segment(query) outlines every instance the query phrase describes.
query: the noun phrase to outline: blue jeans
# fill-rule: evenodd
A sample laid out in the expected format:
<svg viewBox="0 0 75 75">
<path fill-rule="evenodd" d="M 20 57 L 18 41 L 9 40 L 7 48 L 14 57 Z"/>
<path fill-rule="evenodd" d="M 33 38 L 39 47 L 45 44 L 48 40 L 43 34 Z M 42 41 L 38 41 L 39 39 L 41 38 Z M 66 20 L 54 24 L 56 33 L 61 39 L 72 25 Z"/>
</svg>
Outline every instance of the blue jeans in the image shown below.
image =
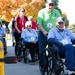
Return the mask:
<svg viewBox="0 0 75 75">
<path fill-rule="evenodd" d="M 48 42 L 47 41 L 47 37 L 45 37 L 41 31 L 39 31 L 38 36 L 39 49 L 39 56 L 45 47 L 46 49 L 46 46 Z M 44 56 L 42 55 L 38 58 L 40 58 L 39 61 L 40 66 L 44 64 L 45 62 Z"/>
<path fill-rule="evenodd" d="M 73 69 L 75 69 L 75 49 L 72 44 L 68 44 L 60 48 L 59 49 L 59 53 L 65 55 L 66 61 L 66 66 L 68 70 Z"/>
<path fill-rule="evenodd" d="M 4 41 L 3 38 L 0 38 L 0 40 L 4 45 Z"/>
</svg>

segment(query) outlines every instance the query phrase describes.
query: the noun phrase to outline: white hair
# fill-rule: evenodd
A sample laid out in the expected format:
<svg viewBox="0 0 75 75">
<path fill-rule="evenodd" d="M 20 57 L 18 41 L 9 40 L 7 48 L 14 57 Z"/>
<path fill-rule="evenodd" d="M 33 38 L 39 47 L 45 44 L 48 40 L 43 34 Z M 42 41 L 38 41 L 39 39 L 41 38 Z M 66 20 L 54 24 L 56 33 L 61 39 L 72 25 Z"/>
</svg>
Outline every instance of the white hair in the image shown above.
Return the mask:
<svg viewBox="0 0 75 75">
<path fill-rule="evenodd" d="M 25 24 L 25 28 L 26 27 L 29 25 L 31 25 L 32 28 L 32 24 L 31 21 L 27 21 Z"/>
</svg>

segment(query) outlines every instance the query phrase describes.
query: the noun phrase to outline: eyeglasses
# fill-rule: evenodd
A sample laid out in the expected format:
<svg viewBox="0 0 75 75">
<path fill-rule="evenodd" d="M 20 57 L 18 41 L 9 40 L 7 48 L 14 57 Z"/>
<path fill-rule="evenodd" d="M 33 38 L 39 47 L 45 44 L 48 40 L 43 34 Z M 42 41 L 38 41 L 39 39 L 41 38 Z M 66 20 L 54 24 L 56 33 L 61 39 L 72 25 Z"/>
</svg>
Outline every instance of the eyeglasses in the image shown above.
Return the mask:
<svg viewBox="0 0 75 75">
<path fill-rule="evenodd" d="M 31 25 L 27 25 L 27 27 L 31 27 Z"/>
<path fill-rule="evenodd" d="M 53 3 L 49 3 L 49 6 L 54 6 L 54 4 Z"/>
<path fill-rule="evenodd" d="M 58 24 L 64 24 L 64 22 L 58 22 Z"/>
</svg>

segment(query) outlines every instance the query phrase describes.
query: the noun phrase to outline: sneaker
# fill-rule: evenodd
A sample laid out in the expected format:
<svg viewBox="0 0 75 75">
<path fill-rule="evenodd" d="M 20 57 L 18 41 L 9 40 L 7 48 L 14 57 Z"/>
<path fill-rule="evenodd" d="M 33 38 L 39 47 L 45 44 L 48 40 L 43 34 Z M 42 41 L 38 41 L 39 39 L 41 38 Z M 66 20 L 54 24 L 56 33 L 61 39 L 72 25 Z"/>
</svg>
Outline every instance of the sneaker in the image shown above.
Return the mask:
<svg viewBox="0 0 75 75">
<path fill-rule="evenodd" d="M 9 52 L 5 51 L 4 54 L 5 55 Z"/>
<path fill-rule="evenodd" d="M 35 62 L 34 58 L 33 60 L 29 60 L 29 62 Z"/>
<path fill-rule="evenodd" d="M 14 41 L 12 45 L 15 46 L 15 45 Z"/>
<path fill-rule="evenodd" d="M 75 75 L 75 72 L 74 71 L 66 70 L 65 69 L 65 73 L 68 75 Z"/>
<path fill-rule="evenodd" d="M 69 75 L 75 75 L 73 72 L 72 74 Z"/>
</svg>

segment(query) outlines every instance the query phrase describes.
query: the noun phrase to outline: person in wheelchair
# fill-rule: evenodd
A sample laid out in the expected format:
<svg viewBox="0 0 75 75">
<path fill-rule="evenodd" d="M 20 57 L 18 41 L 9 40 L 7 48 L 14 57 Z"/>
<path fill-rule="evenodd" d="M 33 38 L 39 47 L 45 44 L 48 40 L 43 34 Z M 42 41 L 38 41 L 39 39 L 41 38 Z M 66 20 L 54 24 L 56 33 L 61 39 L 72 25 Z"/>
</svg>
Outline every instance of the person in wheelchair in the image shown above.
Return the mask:
<svg viewBox="0 0 75 75">
<path fill-rule="evenodd" d="M 4 48 L 4 54 L 6 54 L 7 53 L 6 48 L 6 39 L 5 41 L 6 32 L 4 28 L 2 26 L 2 22 L 0 22 L 0 41 L 2 41 Z"/>
<path fill-rule="evenodd" d="M 67 70 L 71 71 L 75 71 L 75 48 L 74 48 L 72 43 L 75 43 L 75 37 L 71 31 L 69 29 L 65 28 L 65 21 L 63 17 L 61 16 L 62 17 L 58 17 L 56 23 L 56 28 L 53 28 L 49 31 L 48 36 L 48 43 L 52 43 L 56 45 L 58 48 L 59 54 L 65 56 L 66 61 L 64 62 L 66 62 L 66 66 Z"/>
<path fill-rule="evenodd" d="M 27 49 L 28 48 L 31 55 L 32 60 L 29 61 L 31 62 L 35 62 L 35 50 L 37 47 L 37 54 L 39 54 L 38 49 L 38 37 L 37 33 L 33 28 L 32 30 L 32 25 L 31 21 L 27 21 L 25 24 L 25 26 L 26 28 L 22 30 L 21 37 L 22 39 L 23 37 L 23 40 L 26 44 Z"/>
</svg>

